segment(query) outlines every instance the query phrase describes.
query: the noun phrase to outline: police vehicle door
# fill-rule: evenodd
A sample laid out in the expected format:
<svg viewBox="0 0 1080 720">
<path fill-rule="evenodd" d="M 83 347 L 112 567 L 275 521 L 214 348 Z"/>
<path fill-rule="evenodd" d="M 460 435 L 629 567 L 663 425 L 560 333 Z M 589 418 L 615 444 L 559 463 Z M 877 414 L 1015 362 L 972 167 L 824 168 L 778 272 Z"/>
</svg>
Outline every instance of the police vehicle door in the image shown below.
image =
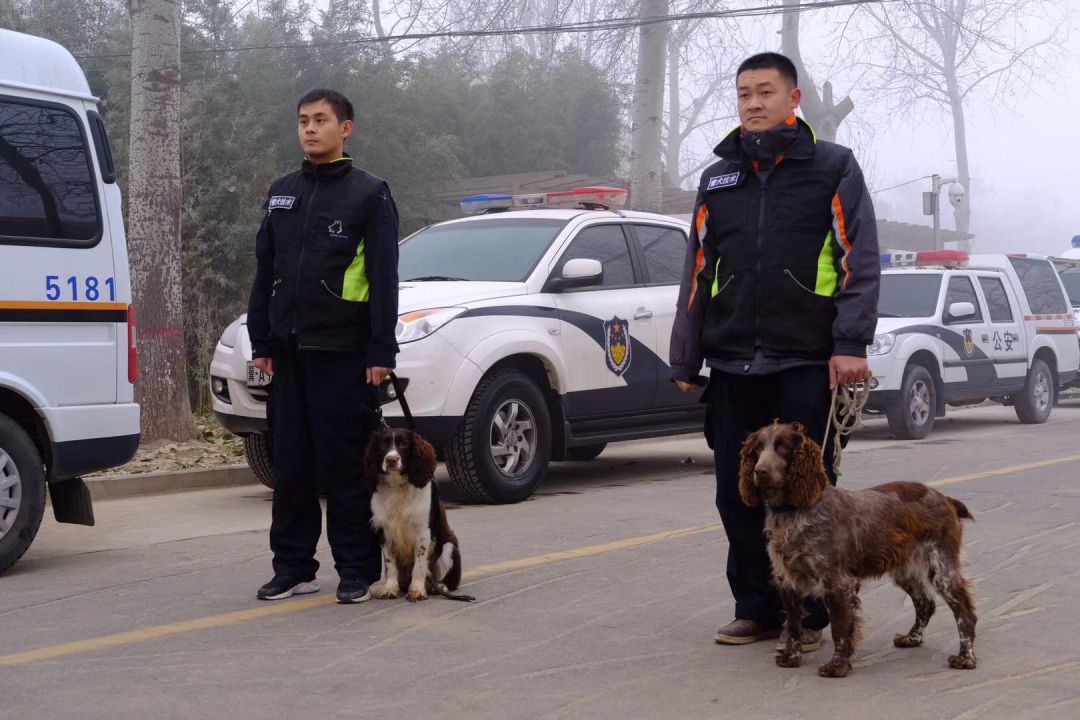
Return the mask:
<svg viewBox="0 0 1080 720">
<path fill-rule="evenodd" d="M 1012 380 L 1012 384 L 1022 386 L 1025 382 L 1027 367 L 1026 341 L 1021 324 L 1022 315 L 1012 289 L 998 273 L 977 273 L 980 289 L 988 308 L 992 355 L 999 382 Z"/>
<path fill-rule="evenodd" d="M 700 393 L 682 393 L 670 378 L 670 340 L 674 324 L 683 260 L 688 240 L 684 231 L 676 227 L 635 223 L 630 226 L 643 267 L 656 330 L 657 379 L 655 407 L 668 408 L 689 405 L 698 406 Z"/>
<path fill-rule="evenodd" d="M 101 118 L 78 107 L 28 99 L 0 97 L 0 142 L 7 150 L 0 154 L 0 373 L 37 393 L 35 400 L 45 407 L 114 404 L 118 398 L 118 365 L 127 318 L 126 279 L 115 272 L 112 236 L 122 237 L 122 227 L 109 233 L 109 223 L 120 221 L 101 206 L 103 198 L 93 160 L 96 156 L 89 143 L 91 132 L 85 117 L 99 123 Z M 78 430 L 100 429 L 101 423 L 88 414 Z"/>
<path fill-rule="evenodd" d="M 969 273 L 949 275 L 942 317 L 944 328 L 943 339 L 947 348 L 943 360 L 943 379 L 951 399 L 963 400 L 984 397 L 993 390 L 997 383 L 989 328 L 981 303 Z M 961 303 L 970 303 L 975 312 L 960 316 L 950 313 L 950 309 Z"/>
<path fill-rule="evenodd" d="M 640 271 L 636 266 L 622 224 L 588 225 L 574 237 L 554 265 L 551 277 L 559 277 L 566 262 L 578 258 L 595 259 L 604 267 L 602 284 L 564 291 L 553 296 L 559 315 L 564 360 L 568 369 L 564 407 L 568 418 L 643 410 L 653 407 L 657 359 L 654 352 L 656 331 L 653 313 Z"/>
</svg>

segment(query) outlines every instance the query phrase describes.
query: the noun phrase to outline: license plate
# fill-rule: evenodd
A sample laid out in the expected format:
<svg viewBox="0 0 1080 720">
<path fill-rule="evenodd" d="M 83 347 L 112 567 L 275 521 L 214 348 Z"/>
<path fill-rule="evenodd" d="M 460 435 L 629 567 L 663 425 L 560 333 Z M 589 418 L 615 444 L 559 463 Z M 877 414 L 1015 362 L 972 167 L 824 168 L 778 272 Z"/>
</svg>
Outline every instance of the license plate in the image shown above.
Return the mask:
<svg viewBox="0 0 1080 720">
<path fill-rule="evenodd" d="M 247 362 L 247 385 L 255 387 L 261 387 L 270 384 L 271 376 L 261 369 L 256 367 L 251 362 Z"/>
</svg>

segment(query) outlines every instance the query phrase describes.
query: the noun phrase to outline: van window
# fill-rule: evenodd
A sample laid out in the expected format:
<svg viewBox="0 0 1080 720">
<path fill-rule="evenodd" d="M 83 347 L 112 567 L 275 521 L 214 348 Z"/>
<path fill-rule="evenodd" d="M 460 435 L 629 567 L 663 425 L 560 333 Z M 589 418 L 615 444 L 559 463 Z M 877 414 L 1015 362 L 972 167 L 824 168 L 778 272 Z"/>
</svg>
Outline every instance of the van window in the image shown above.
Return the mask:
<svg viewBox="0 0 1080 720">
<path fill-rule="evenodd" d="M 1031 309 L 1032 315 L 1067 314 L 1070 310 L 1062 291 L 1057 275 L 1049 261 L 1029 258 L 1008 257 L 1018 276 Z"/>
<path fill-rule="evenodd" d="M 1014 321 L 1012 310 L 1001 278 L 996 277 L 980 276 L 979 281 L 986 299 L 992 323 L 1010 323 Z"/>
<path fill-rule="evenodd" d="M 100 216 L 87 143 L 80 121 L 74 113 L 64 107 L 0 98 L 0 243 L 89 246 L 95 243 L 100 234 Z"/>
</svg>

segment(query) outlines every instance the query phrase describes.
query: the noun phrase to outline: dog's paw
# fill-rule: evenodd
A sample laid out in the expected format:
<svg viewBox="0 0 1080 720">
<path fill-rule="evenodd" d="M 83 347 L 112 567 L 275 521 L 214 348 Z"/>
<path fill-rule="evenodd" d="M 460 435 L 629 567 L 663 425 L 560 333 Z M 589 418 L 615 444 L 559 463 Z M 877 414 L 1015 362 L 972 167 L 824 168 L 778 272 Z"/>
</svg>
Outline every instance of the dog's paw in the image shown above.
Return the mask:
<svg viewBox="0 0 1080 720">
<path fill-rule="evenodd" d="M 400 591 L 396 585 L 386 585 L 381 583 L 370 586 L 370 590 L 372 597 L 380 599 L 391 599 L 399 597 Z"/>
<path fill-rule="evenodd" d="M 840 678 L 845 677 L 851 672 L 851 663 L 848 659 L 834 657 L 826 664 L 819 667 L 818 672 L 820 676 L 825 677 Z"/>
<path fill-rule="evenodd" d="M 801 652 L 789 653 L 785 651 L 780 651 L 776 653 L 775 659 L 777 666 L 785 668 L 797 668 L 801 666 L 801 662 L 802 656 Z"/>
<path fill-rule="evenodd" d="M 948 660 L 950 668 L 957 669 L 976 669 L 976 659 L 973 653 L 972 654 L 962 655 L 951 655 Z"/>
<path fill-rule="evenodd" d="M 423 588 L 417 589 L 411 588 L 406 595 L 407 600 L 413 603 L 425 600 L 429 597 Z"/>
<path fill-rule="evenodd" d="M 913 648 L 921 646 L 923 643 L 923 638 L 921 635 L 901 634 L 895 634 L 893 642 L 895 647 L 900 648 Z"/>
</svg>

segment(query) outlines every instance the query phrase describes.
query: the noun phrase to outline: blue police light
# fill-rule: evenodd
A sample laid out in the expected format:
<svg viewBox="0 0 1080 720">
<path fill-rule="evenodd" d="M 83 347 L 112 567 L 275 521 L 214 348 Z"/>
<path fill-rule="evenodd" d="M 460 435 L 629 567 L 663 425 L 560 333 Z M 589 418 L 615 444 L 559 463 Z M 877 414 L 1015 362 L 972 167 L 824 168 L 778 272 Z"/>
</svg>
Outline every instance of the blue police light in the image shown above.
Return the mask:
<svg viewBox="0 0 1080 720">
<path fill-rule="evenodd" d="M 1080 248 L 1080 235 L 1076 235 L 1071 239 L 1071 244 L 1073 248 Z"/>
<path fill-rule="evenodd" d="M 493 193 L 489 194 L 481 194 L 462 198 L 459 204 L 464 215 L 477 215 L 490 212 L 496 212 L 510 209 L 513 205 L 513 196 L 509 194 Z"/>
</svg>

